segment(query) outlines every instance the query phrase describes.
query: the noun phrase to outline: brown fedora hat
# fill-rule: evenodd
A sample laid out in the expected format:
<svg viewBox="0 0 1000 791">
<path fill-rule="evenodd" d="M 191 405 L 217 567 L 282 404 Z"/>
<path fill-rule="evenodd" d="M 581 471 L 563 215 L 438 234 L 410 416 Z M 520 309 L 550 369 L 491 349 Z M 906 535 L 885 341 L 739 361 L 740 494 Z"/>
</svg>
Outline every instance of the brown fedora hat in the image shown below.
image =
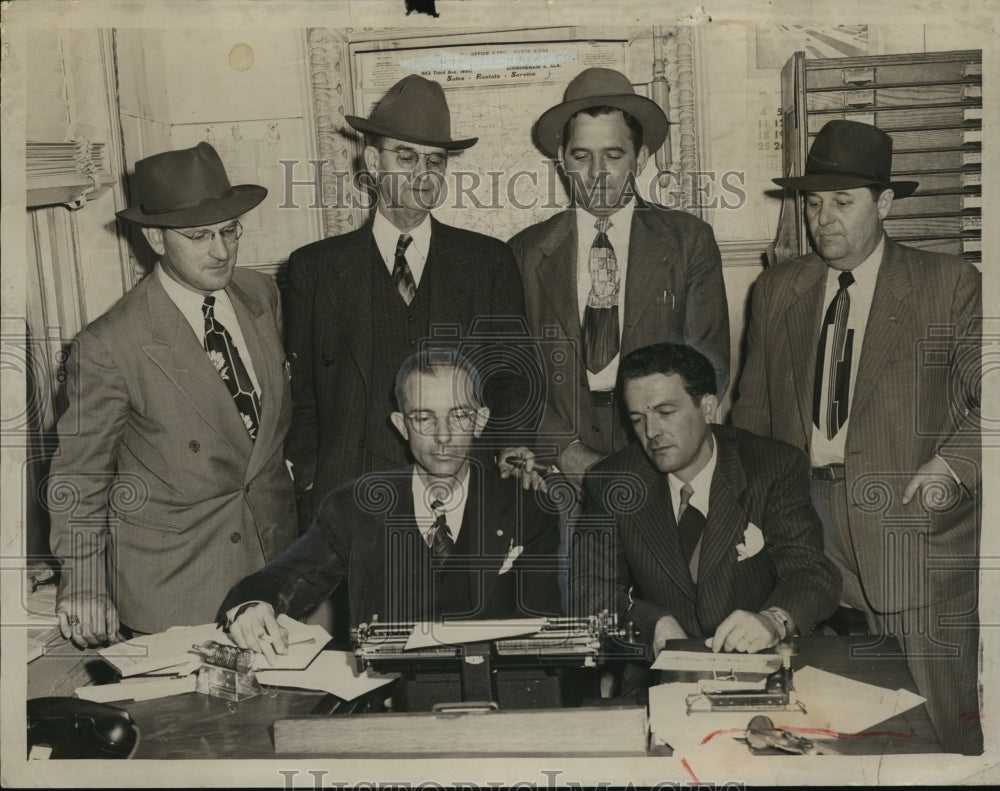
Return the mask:
<svg viewBox="0 0 1000 791">
<path fill-rule="evenodd" d="M 545 154 L 555 158 L 562 143 L 563 131 L 568 120 L 576 113 L 591 107 L 604 106 L 614 107 L 628 113 L 637 119 L 643 130 L 643 142 L 650 154 L 655 153 L 663 143 L 666 136 L 668 121 L 662 109 L 652 100 L 636 94 L 627 76 L 615 70 L 595 67 L 585 69 L 570 82 L 564 94 L 564 101 L 546 111 L 537 121 L 536 130 L 537 142 Z"/>
<path fill-rule="evenodd" d="M 466 149 L 475 144 L 479 138 L 452 140 L 450 113 L 442 86 L 438 83 L 415 74 L 411 74 L 395 83 L 378 103 L 368 119 L 351 115 L 344 117 L 354 129 L 366 133 L 380 135 L 408 142 L 454 150 Z"/>
<path fill-rule="evenodd" d="M 218 153 L 209 143 L 202 142 L 192 148 L 163 152 L 136 162 L 134 175 L 130 183 L 137 205 L 116 213 L 118 217 L 141 225 L 178 228 L 213 224 L 237 217 L 260 203 L 267 195 L 266 188 L 256 185 L 231 185 Z"/>
<path fill-rule="evenodd" d="M 896 198 L 903 198 L 912 194 L 919 185 L 916 181 L 891 181 L 891 169 L 893 140 L 888 134 L 874 126 L 854 121 L 837 119 L 827 122 L 816 135 L 808 155 L 804 176 L 772 179 L 779 186 L 801 191 L 826 191 L 848 189 L 867 186 L 879 186 L 892 189 Z"/>
</svg>

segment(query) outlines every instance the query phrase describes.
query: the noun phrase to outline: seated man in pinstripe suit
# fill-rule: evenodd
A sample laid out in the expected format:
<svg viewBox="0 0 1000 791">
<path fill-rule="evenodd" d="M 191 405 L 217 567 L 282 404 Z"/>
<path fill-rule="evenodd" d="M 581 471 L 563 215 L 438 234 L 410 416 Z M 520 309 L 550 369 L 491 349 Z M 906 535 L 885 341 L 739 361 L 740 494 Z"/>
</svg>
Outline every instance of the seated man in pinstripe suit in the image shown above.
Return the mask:
<svg viewBox="0 0 1000 791">
<path fill-rule="evenodd" d="M 627 614 L 657 653 L 668 639 L 702 636 L 713 650 L 759 652 L 795 633 L 805 634 L 836 608 L 841 588 L 840 574 L 823 552 L 821 523 L 810 502 L 808 461 L 804 455 L 787 444 L 711 423 L 718 407 L 715 373 L 709 359 L 689 346 L 661 343 L 632 351 L 623 361 L 620 372 L 625 403 L 639 442 L 601 461 L 586 475 L 584 509 L 574 525 L 573 597 L 580 613 L 610 608 Z M 582 555 L 587 546 L 614 550 Z"/>
</svg>

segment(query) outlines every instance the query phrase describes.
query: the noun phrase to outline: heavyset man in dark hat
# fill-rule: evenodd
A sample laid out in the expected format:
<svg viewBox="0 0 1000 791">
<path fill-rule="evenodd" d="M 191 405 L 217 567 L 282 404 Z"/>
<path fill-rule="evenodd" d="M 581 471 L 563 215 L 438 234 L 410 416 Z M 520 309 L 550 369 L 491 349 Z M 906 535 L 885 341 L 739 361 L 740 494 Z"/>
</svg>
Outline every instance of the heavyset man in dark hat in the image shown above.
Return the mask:
<svg viewBox="0 0 1000 791">
<path fill-rule="evenodd" d="M 728 311 L 719 251 L 710 226 L 692 215 L 651 204 L 637 195 L 636 180 L 666 137 L 667 118 L 656 103 L 635 93 L 627 76 L 607 68 L 587 68 L 571 81 L 560 104 L 543 113 L 536 125 L 537 144 L 545 154 L 559 160 L 573 207 L 518 233 L 510 242 L 522 274 L 529 326 L 541 338 L 555 325 L 576 347 L 572 376 L 555 369 L 546 377 L 547 399 L 535 450 L 554 454 L 559 469 L 576 480 L 599 459 L 624 447 L 632 439 L 615 390 L 619 360 L 634 349 L 662 341 L 689 344 L 704 353 L 716 368 L 720 399 L 729 380 L 730 350 Z M 523 447 L 518 453 L 529 459 L 524 469 L 533 470 L 532 452 Z"/>
<path fill-rule="evenodd" d="M 257 185 L 231 185 L 217 152 L 204 141 L 193 148 L 160 153 L 137 162 L 132 182 L 134 205 L 117 216 L 137 225 L 159 259 L 154 270 L 102 316 L 83 329 L 72 344 L 67 364 L 68 408 L 58 423 L 59 450 L 54 454 L 48 486 L 52 552 L 63 561 L 56 609 L 63 635 L 81 647 L 116 641 L 121 634 L 158 632 L 177 624 L 200 624 L 211 620 L 220 597 L 238 580 L 266 564 L 292 542 L 297 532 L 292 484 L 282 449 L 291 416 L 291 401 L 282 348 L 280 299 L 272 277 L 236 266 L 242 226 L 237 218 L 263 201 L 268 191 Z"/>
<path fill-rule="evenodd" d="M 364 162 L 375 183 L 378 207 L 359 230 L 310 244 L 293 252 L 289 259 L 287 305 L 294 411 L 287 449 L 300 499 L 300 518 L 309 523 L 329 491 L 368 472 L 396 469 L 409 462 L 407 447 L 386 417 L 394 411 L 394 375 L 402 362 L 432 336 L 439 347 L 453 339 L 483 372 L 491 426 L 502 424 L 524 407 L 526 382 L 504 370 L 482 366 L 472 335 L 495 317 L 524 317 L 522 287 L 510 248 L 499 240 L 438 222 L 430 212 L 447 192 L 443 188 L 450 153 L 473 146 L 477 139 L 453 139 L 448 105 L 441 84 L 412 74 L 392 86 L 368 118 L 347 116 L 348 124 L 365 135 Z"/>
<path fill-rule="evenodd" d="M 908 197 L 919 185 L 891 178 L 892 137 L 871 125 L 836 119 L 822 127 L 811 147 L 803 175 L 775 180 L 779 185 L 805 193 L 805 213 L 815 252 L 765 270 L 754 287 L 748 334 L 748 355 L 732 417 L 735 425 L 794 444 L 812 455 L 812 499 L 824 523 L 825 549 L 844 576 L 843 603 L 864 613 L 871 633 L 898 637 L 942 745 L 949 751 L 978 755 L 982 750 L 977 688 L 978 642 L 977 594 L 980 511 L 980 341 L 976 327 L 982 312 L 980 271 L 955 256 L 914 249 L 893 242 L 882 227 L 895 199 Z"/>
</svg>

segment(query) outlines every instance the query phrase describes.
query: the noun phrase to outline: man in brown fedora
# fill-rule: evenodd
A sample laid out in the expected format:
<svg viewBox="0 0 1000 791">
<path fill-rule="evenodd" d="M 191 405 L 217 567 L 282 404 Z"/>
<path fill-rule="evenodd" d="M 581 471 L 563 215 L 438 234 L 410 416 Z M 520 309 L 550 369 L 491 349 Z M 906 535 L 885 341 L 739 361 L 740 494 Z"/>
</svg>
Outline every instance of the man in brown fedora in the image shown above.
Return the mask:
<svg viewBox="0 0 1000 791">
<path fill-rule="evenodd" d="M 471 147 L 478 139 L 453 139 L 448 105 L 440 83 L 410 74 L 391 87 L 368 118 L 347 115 L 348 124 L 365 135 L 364 163 L 374 181 L 378 207 L 360 229 L 310 244 L 292 253 L 288 265 L 287 340 L 292 365 L 293 419 L 287 447 L 300 504 L 300 518 L 308 525 L 329 491 L 368 472 L 396 469 L 410 462 L 407 447 L 386 417 L 394 411 L 394 376 L 401 363 L 432 337 L 436 347 L 457 341 L 483 374 L 491 425 L 505 424 L 524 407 L 526 385 L 502 366 L 487 367 L 477 356 L 485 345 L 470 337 L 499 316 L 523 321 L 524 307 L 520 278 L 510 249 L 501 240 L 441 223 L 430 213 L 441 198 L 450 153 Z"/>
<path fill-rule="evenodd" d="M 204 141 L 194 148 L 165 152 L 137 161 L 132 186 L 135 205 L 117 215 L 137 225 L 159 259 L 155 269 L 113 307 L 82 330 L 73 343 L 67 364 L 67 408 L 58 425 L 59 449 L 54 455 L 48 486 L 52 551 L 63 563 L 56 610 L 63 635 L 81 647 L 116 641 L 120 633 L 159 632 L 173 625 L 209 623 L 220 598 L 229 587 L 279 554 L 297 535 L 292 484 L 282 449 L 292 413 L 281 339 L 279 294 L 272 277 L 236 266 L 241 226 L 238 218 L 262 201 L 268 192 L 258 185 L 231 185 L 217 152 Z"/>
<path fill-rule="evenodd" d="M 564 101 L 541 115 L 535 129 L 539 148 L 560 163 L 573 207 L 518 233 L 510 242 L 522 274 L 529 325 L 537 337 L 547 336 L 555 326 L 577 349 L 571 377 L 554 369 L 546 379 L 547 395 L 536 451 L 554 453 L 558 468 L 577 481 L 596 461 L 622 448 L 632 439 L 615 392 L 619 360 L 631 350 L 659 342 L 687 343 L 707 355 L 716 370 L 720 399 L 728 384 L 730 355 L 728 311 L 719 253 L 711 227 L 694 216 L 646 202 L 636 192 L 636 179 L 665 138 L 668 120 L 656 103 L 635 93 L 627 76 L 607 68 L 587 68 L 571 81 Z M 524 469 L 532 473 L 532 452 L 522 447 L 517 453 L 527 459 Z M 500 462 L 504 474 L 523 474 Z"/>
<path fill-rule="evenodd" d="M 803 176 L 775 180 L 779 185 L 805 193 L 805 216 L 816 252 L 765 270 L 754 287 L 748 333 L 748 355 L 733 413 L 734 424 L 803 448 L 812 457 L 812 499 L 824 523 L 825 549 L 844 575 L 843 603 L 864 613 L 871 633 L 898 637 L 942 745 L 949 751 L 977 754 L 983 750 L 977 694 L 978 623 L 977 602 L 980 495 L 980 343 L 975 326 L 982 312 L 980 272 L 959 258 L 898 245 L 882 229 L 894 199 L 911 195 L 918 183 L 891 179 L 892 138 L 871 125 L 845 120 L 827 122 L 814 139 Z"/>
</svg>

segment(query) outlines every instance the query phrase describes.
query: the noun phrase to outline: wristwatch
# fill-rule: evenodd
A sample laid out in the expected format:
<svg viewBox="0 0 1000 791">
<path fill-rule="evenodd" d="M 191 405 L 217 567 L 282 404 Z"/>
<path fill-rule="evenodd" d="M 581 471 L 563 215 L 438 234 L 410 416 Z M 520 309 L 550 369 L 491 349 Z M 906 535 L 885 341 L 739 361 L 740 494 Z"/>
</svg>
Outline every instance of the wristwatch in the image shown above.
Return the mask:
<svg viewBox="0 0 1000 791">
<path fill-rule="evenodd" d="M 792 621 L 788 613 L 778 607 L 770 607 L 760 612 L 761 615 L 769 619 L 776 626 L 778 634 L 779 640 L 783 640 L 790 635 L 792 628 Z"/>
</svg>

